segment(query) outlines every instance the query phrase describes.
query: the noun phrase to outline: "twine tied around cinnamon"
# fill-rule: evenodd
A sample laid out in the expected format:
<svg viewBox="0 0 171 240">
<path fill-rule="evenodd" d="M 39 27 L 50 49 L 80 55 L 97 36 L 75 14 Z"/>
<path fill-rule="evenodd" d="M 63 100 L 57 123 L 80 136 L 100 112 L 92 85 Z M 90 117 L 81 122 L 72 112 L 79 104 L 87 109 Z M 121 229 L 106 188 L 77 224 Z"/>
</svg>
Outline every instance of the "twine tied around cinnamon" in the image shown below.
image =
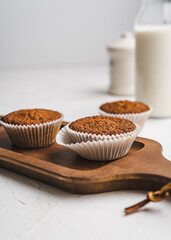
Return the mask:
<svg viewBox="0 0 171 240">
<path fill-rule="evenodd" d="M 163 186 L 160 190 L 153 192 L 152 191 L 147 193 L 146 199 L 134 205 L 124 209 L 126 215 L 130 214 L 135 212 L 147 204 L 147 203 L 152 202 L 157 202 L 161 201 L 165 199 L 169 196 L 169 192 L 171 189 L 171 182 L 169 182 L 169 183 Z"/>
</svg>

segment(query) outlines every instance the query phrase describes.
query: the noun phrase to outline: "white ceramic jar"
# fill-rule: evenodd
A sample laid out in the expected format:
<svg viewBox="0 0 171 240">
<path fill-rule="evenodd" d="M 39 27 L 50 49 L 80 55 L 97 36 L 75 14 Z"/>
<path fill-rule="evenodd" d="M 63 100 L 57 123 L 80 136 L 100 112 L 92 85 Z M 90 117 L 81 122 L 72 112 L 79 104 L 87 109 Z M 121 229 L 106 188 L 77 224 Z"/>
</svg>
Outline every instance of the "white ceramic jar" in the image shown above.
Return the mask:
<svg viewBox="0 0 171 240">
<path fill-rule="evenodd" d="M 110 93 L 118 95 L 133 95 L 135 90 L 135 42 L 134 35 L 130 32 L 126 32 L 121 36 L 122 37 L 112 44 L 111 43 L 108 47 L 108 51 L 110 56 L 110 61 L 111 81 L 109 91 Z"/>
</svg>

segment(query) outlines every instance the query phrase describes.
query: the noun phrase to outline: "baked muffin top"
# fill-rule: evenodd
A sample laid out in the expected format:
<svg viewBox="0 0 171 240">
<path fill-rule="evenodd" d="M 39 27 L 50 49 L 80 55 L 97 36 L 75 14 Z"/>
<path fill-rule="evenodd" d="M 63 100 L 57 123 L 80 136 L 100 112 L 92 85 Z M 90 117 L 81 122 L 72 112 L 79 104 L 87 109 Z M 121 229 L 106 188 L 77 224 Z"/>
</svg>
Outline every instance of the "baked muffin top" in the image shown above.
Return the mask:
<svg viewBox="0 0 171 240">
<path fill-rule="evenodd" d="M 22 109 L 24 110 L 15 111 L 8 114 L 1 119 L 2 121 L 10 124 L 19 125 L 29 125 L 33 124 L 33 125 L 37 124 L 41 124 L 46 122 L 50 122 L 59 119 L 62 115 L 62 114 L 56 111 L 49 110 L 43 109 Z"/>
<path fill-rule="evenodd" d="M 87 117 L 80 119 L 77 120 L 73 122 L 69 125 L 69 128 L 78 132 L 89 133 L 99 135 L 97 134 L 104 135 L 113 135 L 126 133 L 135 130 L 136 126 L 133 122 L 127 119 L 123 119 L 119 118 L 104 116 L 93 116 L 91 117 Z"/>
<path fill-rule="evenodd" d="M 149 110 L 150 109 L 146 104 L 139 102 L 135 102 L 126 100 L 124 101 L 117 101 L 109 103 L 106 103 L 100 106 L 100 109 L 104 111 L 104 112 L 116 114 L 120 114 L 137 113 L 141 113 Z"/>
</svg>

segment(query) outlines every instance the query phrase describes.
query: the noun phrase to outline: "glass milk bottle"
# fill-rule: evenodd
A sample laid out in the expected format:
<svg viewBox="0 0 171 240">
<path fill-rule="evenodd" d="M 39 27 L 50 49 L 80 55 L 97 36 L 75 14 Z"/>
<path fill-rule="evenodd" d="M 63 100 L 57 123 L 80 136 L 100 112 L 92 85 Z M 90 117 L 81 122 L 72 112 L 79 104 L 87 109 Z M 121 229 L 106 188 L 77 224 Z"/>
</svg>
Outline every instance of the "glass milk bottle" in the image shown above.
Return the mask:
<svg viewBox="0 0 171 240">
<path fill-rule="evenodd" d="M 139 14 L 137 18 L 135 23 L 136 49 L 136 100 L 149 104 L 153 109 L 151 116 L 156 117 L 171 117 L 171 0 L 145 0 L 142 6 Z"/>
</svg>

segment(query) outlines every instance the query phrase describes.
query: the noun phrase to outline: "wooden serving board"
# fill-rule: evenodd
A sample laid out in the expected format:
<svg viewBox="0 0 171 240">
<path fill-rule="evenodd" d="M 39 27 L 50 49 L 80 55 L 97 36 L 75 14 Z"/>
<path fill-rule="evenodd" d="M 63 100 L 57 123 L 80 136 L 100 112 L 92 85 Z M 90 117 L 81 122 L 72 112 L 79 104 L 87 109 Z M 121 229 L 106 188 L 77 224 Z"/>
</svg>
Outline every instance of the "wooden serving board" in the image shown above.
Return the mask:
<svg viewBox="0 0 171 240">
<path fill-rule="evenodd" d="M 2 167 L 26 176 L 45 182 L 74 193 L 88 194 L 89 193 L 96 193 L 115 190 L 126 189 L 136 189 L 155 190 L 159 188 L 163 185 L 171 181 L 171 163 L 161 155 L 162 149 L 161 145 L 157 142 L 152 140 L 137 137 L 128 155 L 120 159 L 109 162 L 96 162 L 87 160 L 80 157 L 70 150 L 55 143 L 53 145 L 43 148 L 27 150 L 14 147 L 11 142 L 2 126 L 0 128 L 0 167 Z"/>
</svg>

